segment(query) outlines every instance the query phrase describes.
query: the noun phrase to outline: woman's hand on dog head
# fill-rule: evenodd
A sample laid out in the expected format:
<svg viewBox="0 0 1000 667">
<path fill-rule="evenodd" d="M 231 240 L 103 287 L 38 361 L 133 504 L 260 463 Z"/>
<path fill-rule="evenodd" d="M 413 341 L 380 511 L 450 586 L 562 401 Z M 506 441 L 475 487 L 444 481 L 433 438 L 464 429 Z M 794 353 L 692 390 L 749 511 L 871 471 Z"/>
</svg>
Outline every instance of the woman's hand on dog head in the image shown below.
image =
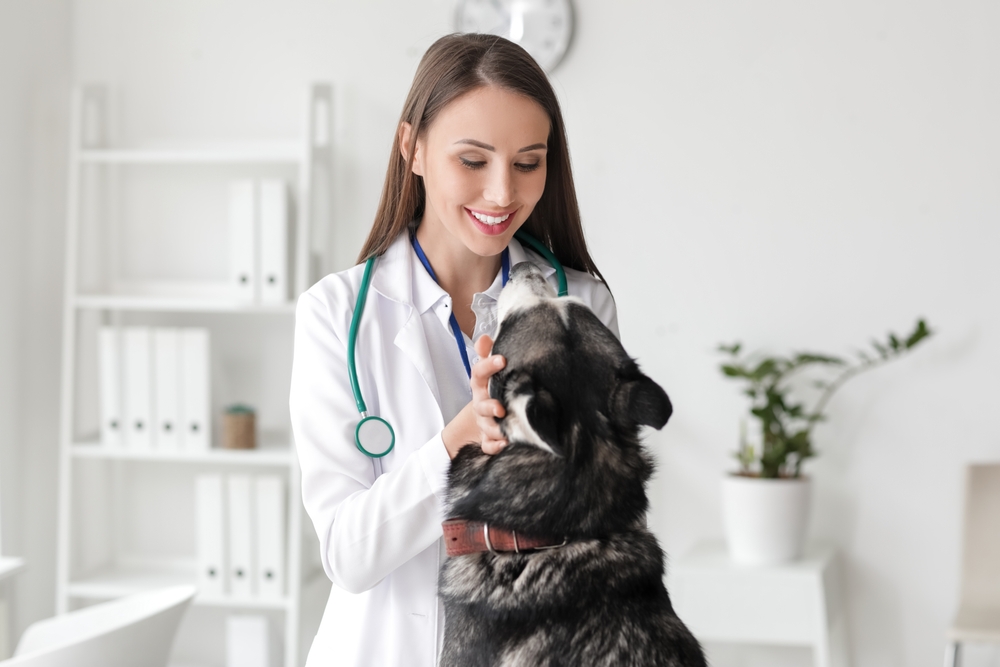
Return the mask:
<svg viewBox="0 0 1000 667">
<path fill-rule="evenodd" d="M 506 413 L 502 404 L 489 396 L 489 379 L 506 366 L 506 360 L 503 356 L 490 354 L 494 342 L 489 336 L 483 335 L 475 343 L 476 354 L 481 358 L 473 367 L 470 381 L 473 397 L 471 404 L 476 415 L 476 420 L 482 437 L 481 442 L 484 452 L 491 455 L 499 452 L 507 443 L 502 434 L 497 420 L 504 417 Z"/>
<path fill-rule="evenodd" d="M 484 453 L 491 455 L 498 453 L 507 443 L 500 430 L 497 420 L 505 415 L 504 406 L 498 401 L 489 396 L 489 379 L 506 365 L 506 360 L 501 355 L 490 355 L 493 342 L 490 337 L 483 335 L 476 341 L 475 348 L 480 360 L 473 366 L 470 382 L 473 398 L 445 428 L 442 433 L 442 439 L 451 458 L 455 457 L 461 448 L 470 443 L 480 443 Z"/>
</svg>

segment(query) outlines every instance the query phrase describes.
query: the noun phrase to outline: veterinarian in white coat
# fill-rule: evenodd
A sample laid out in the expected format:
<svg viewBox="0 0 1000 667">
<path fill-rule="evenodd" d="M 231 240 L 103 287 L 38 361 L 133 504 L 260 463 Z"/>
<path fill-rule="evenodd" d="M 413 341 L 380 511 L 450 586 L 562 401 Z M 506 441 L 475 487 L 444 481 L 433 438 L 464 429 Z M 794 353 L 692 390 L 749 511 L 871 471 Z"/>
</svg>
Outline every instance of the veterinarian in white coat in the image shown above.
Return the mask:
<svg viewBox="0 0 1000 667">
<path fill-rule="evenodd" d="M 523 225 L 548 243 L 565 266 L 569 294 L 581 299 L 618 335 L 614 303 L 586 250 L 572 187 L 561 115 L 546 77 L 521 48 L 495 37 L 465 35 L 442 38 L 423 57 L 402 116 L 381 206 L 361 257 L 379 256 L 358 332 L 356 348 L 358 381 L 370 413 L 388 420 L 396 435 L 394 450 L 376 462 L 355 448 L 354 433 L 359 417 L 347 372 L 348 332 L 362 281 L 363 265 L 324 278 L 298 299 L 290 406 L 295 441 L 301 467 L 304 504 L 320 539 L 322 564 L 334 586 L 307 661 L 308 666 L 382 666 L 435 667 L 444 630 L 443 610 L 436 596 L 437 576 L 444 554 L 441 528 L 446 477 L 451 457 L 467 442 L 480 443 L 486 453 L 496 453 L 505 444 L 493 417 L 503 415 L 502 405 L 487 396 L 487 378 L 502 367 L 502 358 L 487 356 L 496 327 L 496 300 L 502 286 L 503 267 L 531 260 L 555 284 L 554 267 L 511 237 Z M 433 268 L 425 268 L 417 254 L 419 247 Z M 452 328 L 452 317 L 461 329 L 460 343 Z M 462 345 L 472 370 L 467 370 L 458 345 Z"/>
</svg>

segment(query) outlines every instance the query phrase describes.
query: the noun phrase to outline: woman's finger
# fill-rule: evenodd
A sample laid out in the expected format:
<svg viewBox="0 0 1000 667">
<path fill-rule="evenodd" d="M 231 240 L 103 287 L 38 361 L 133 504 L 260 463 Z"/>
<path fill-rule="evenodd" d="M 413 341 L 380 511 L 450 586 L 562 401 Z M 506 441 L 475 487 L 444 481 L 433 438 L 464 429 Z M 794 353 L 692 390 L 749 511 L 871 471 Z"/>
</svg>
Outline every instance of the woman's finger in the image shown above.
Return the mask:
<svg viewBox="0 0 1000 667">
<path fill-rule="evenodd" d="M 490 355 L 491 351 L 492 351 L 493 341 L 491 337 L 487 335 L 482 335 L 474 344 L 475 351 L 480 358 L 485 358 Z"/>
<path fill-rule="evenodd" d="M 473 401 L 473 409 L 477 416 L 484 418 L 501 418 L 506 415 L 502 404 L 498 401 L 494 399 L 486 399 L 484 400 Z"/>
<path fill-rule="evenodd" d="M 489 441 L 484 441 L 481 446 L 485 454 L 494 455 L 500 452 L 507 444 L 505 440 L 491 440 Z"/>
<path fill-rule="evenodd" d="M 471 376 L 471 385 L 473 390 L 488 391 L 489 379 L 505 366 L 505 358 L 498 355 L 492 355 L 481 359 L 473 365 Z"/>
<path fill-rule="evenodd" d="M 494 420 L 487 423 L 487 422 L 481 419 L 476 420 L 481 432 L 481 441 L 490 440 L 503 440 L 504 438 L 502 432 Z"/>
</svg>

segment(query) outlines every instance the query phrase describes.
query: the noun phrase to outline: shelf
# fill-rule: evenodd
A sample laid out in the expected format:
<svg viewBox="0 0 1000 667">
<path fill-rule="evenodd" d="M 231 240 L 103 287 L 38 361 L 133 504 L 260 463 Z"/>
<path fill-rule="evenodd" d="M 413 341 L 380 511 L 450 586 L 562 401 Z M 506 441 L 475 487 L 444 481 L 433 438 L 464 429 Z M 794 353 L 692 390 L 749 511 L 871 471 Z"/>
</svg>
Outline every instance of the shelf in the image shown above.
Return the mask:
<svg viewBox="0 0 1000 667">
<path fill-rule="evenodd" d="M 329 84 L 310 85 L 300 136 L 262 135 L 239 138 L 142 139 L 110 146 L 87 138 L 122 135 L 108 112 L 116 99 L 106 85 L 77 86 L 70 106 L 70 163 L 66 194 L 66 278 L 63 297 L 60 430 L 68 436 L 60 443 L 64 463 L 59 470 L 56 611 L 63 614 L 81 602 L 96 602 L 164 586 L 196 583 L 199 579 L 190 546 L 189 524 L 174 517 L 175 493 L 191 494 L 191 478 L 203 472 L 270 474 L 283 478 L 288 496 L 285 544 L 289 571 L 298 573 L 280 600 L 261 600 L 199 595 L 193 602 L 208 616 L 223 616 L 230 610 L 259 610 L 283 617 L 284 667 L 299 666 L 300 608 L 304 586 L 328 581 L 321 571 L 305 581 L 291 564 L 302 564 L 303 515 L 298 461 L 287 424 L 271 433 L 259 430 L 258 450 L 169 450 L 103 446 L 88 417 L 77 423 L 77 415 L 92 415 L 100 384 L 97 346 L 90 343 L 101 326 L 201 326 L 236 340 L 217 350 L 219 363 L 264 404 L 287 400 L 278 393 L 289 346 L 287 325 L 292 324 L 298 292 L 307 288 L 313 257 L 313 167 L 332 163 L 332 93 Z M 289 284 L 297 294 L 284 302 L 264 304 L 239 301 L 227 268 L 229 238 L 225 196 L 231 180 L 281 179 L 287 184 L 289 199 Z M 190 250 L 173 244 L 206 225 L 204 237 L 219 248 L 199 247 L 196 253 L 177 262 L 175 256 Z M 158 535 L 140 554 L 123 553 L 134 525 Z M 85 563 L 93 545 L 106 545 L 107 566 L 74 574 L 74 563 Z M 126 271 L 136 251 L 165 254 L 153 265 Z M 204 633 L 190 639 L 206 646 L 224 639 Z M 189 656 L 220 655 L 200 649 Z M 75 478 L 83 491 L 74 494 Z M 268 357 L 256 359 L 262 348 Z"/>
<path fill-rule="evenodd" d="M 303 146 L 299 144 L 278 144 L 241 145 L 212 147 L 184 148 L 154 147 L 146 148 L 104 149 L 81 149 L 78 154 L 80 162 L 99 164 L 300 164 L 303 160 Z"/>
<path fill-rule="evenodd" d="M 154 566 L 117 566 L 103 568 L 83 577 L 70 581 L 67 590 L 69 597 L 92 600 L 109 600 L 158 588 L 179 585 L 194 585 L 196 580 L 193 567 L 187 568 L 176 567 L 166 568 L 158 568 Z M 223 596 L 206 596 L 199 593 L 192 602 L 199 606 L 244 609 L 270 609 L 283 610 L 289 607 L 289 599 L 285 597 L 279 599 L 235 598 Z"/>
<path fill-rule="evenodd" d="M 75 308 L 91 310 L 147 311 L 199 312 L 222 313 L 269 314 L 295 314 L 295 302 L 269 305 L 241 302 L 223 299 L 211 299 L 188 297 L 176 297 L 90 294 L 92 295 L 77 295 L 74 299 Z"/>
<path fill-rule="evenodd" d="M 74 443 L 70 449 L 73 458 L 136 461 L 188 463 L 197 464 L 215 464 L 272 467 L 290 466 L 296 460 L 291 449 L 271 448 L 252 450 L 228 450 L 216 448 L 199 451 L 144 450 L 106 447 L 98 443 Z"/>
</svg>

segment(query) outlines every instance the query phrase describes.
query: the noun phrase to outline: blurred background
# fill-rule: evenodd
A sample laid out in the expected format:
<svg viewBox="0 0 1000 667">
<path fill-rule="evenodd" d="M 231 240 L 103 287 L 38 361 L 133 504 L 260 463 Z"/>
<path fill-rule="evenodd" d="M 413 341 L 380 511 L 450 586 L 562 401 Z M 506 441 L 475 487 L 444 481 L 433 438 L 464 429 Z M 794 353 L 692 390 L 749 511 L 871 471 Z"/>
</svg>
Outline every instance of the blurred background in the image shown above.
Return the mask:
<svg viewBox="0 0 1000 667">
<path fill-rule="evenodd" d="M 964 471 L 968 463 L 1000 459 L 996 406 L 1000 398 L 1000 261 L 1000 5 L 989 1 L 693 2 L 682 0 L 575 0 L 572 45 L 550 76 L 562 105 L 588 244 L 615 296 L 624 346 L 673 398 L 676 414 L 664 431 L 647 434 L 657 464 L 650 523 L 672 562 L 703 540 L 723 537 L 719 484 L 730 470 L 747 401 L 719 372 L 718 344 L 741 340 L 749 349 L 780 353 L 807 348 L 847 355 L 876 336 L 907 330 L 924 315 L 938 334 L 916 353 L 852 382 L 830 403 L 829 420 L 814 431 L 818 457 L 805 467 L 814 484 L 809 539 L 834 545 L 840 559 L 851 658 L 858 667 L 938 665 L 959 597 Z M 456 29 L 457 0 L 0 0 L 0 527 L 4 554 L 23 557 L 28 567 L 6 585 L 12 637 L 57 610 L 60 458 L 60 365 L 64 358 L 67 192 L 70 173 L 71 93 L 75 84 L 106 84 L 109 144 L 122 146 L 280 140 L 301 136 L 306 93 L 314 81 L 331 84 L 329 159 L 313 208 L 314 276 L 352 266 L 378 202 L 395 125 L 419 58 L 435 39 Z M 708 645 L 715 665 L 812 665 L 808 649 L 736 645 Z M 965 665 L 1000 665 L 1000 650 L 985 646 L 969 648 Z M 276 397 L 257 399 L 280 406 L 287 380 L 278 378 Z M 152 259 L 158 239 L 132 239 Z M 212 329 L 215 342 L 243 334 Z M 279 331 L 272 340 L 290 347 L 290 336 Z M 191 480 L 172 467 L 161 475 Z"/>
</svg>

